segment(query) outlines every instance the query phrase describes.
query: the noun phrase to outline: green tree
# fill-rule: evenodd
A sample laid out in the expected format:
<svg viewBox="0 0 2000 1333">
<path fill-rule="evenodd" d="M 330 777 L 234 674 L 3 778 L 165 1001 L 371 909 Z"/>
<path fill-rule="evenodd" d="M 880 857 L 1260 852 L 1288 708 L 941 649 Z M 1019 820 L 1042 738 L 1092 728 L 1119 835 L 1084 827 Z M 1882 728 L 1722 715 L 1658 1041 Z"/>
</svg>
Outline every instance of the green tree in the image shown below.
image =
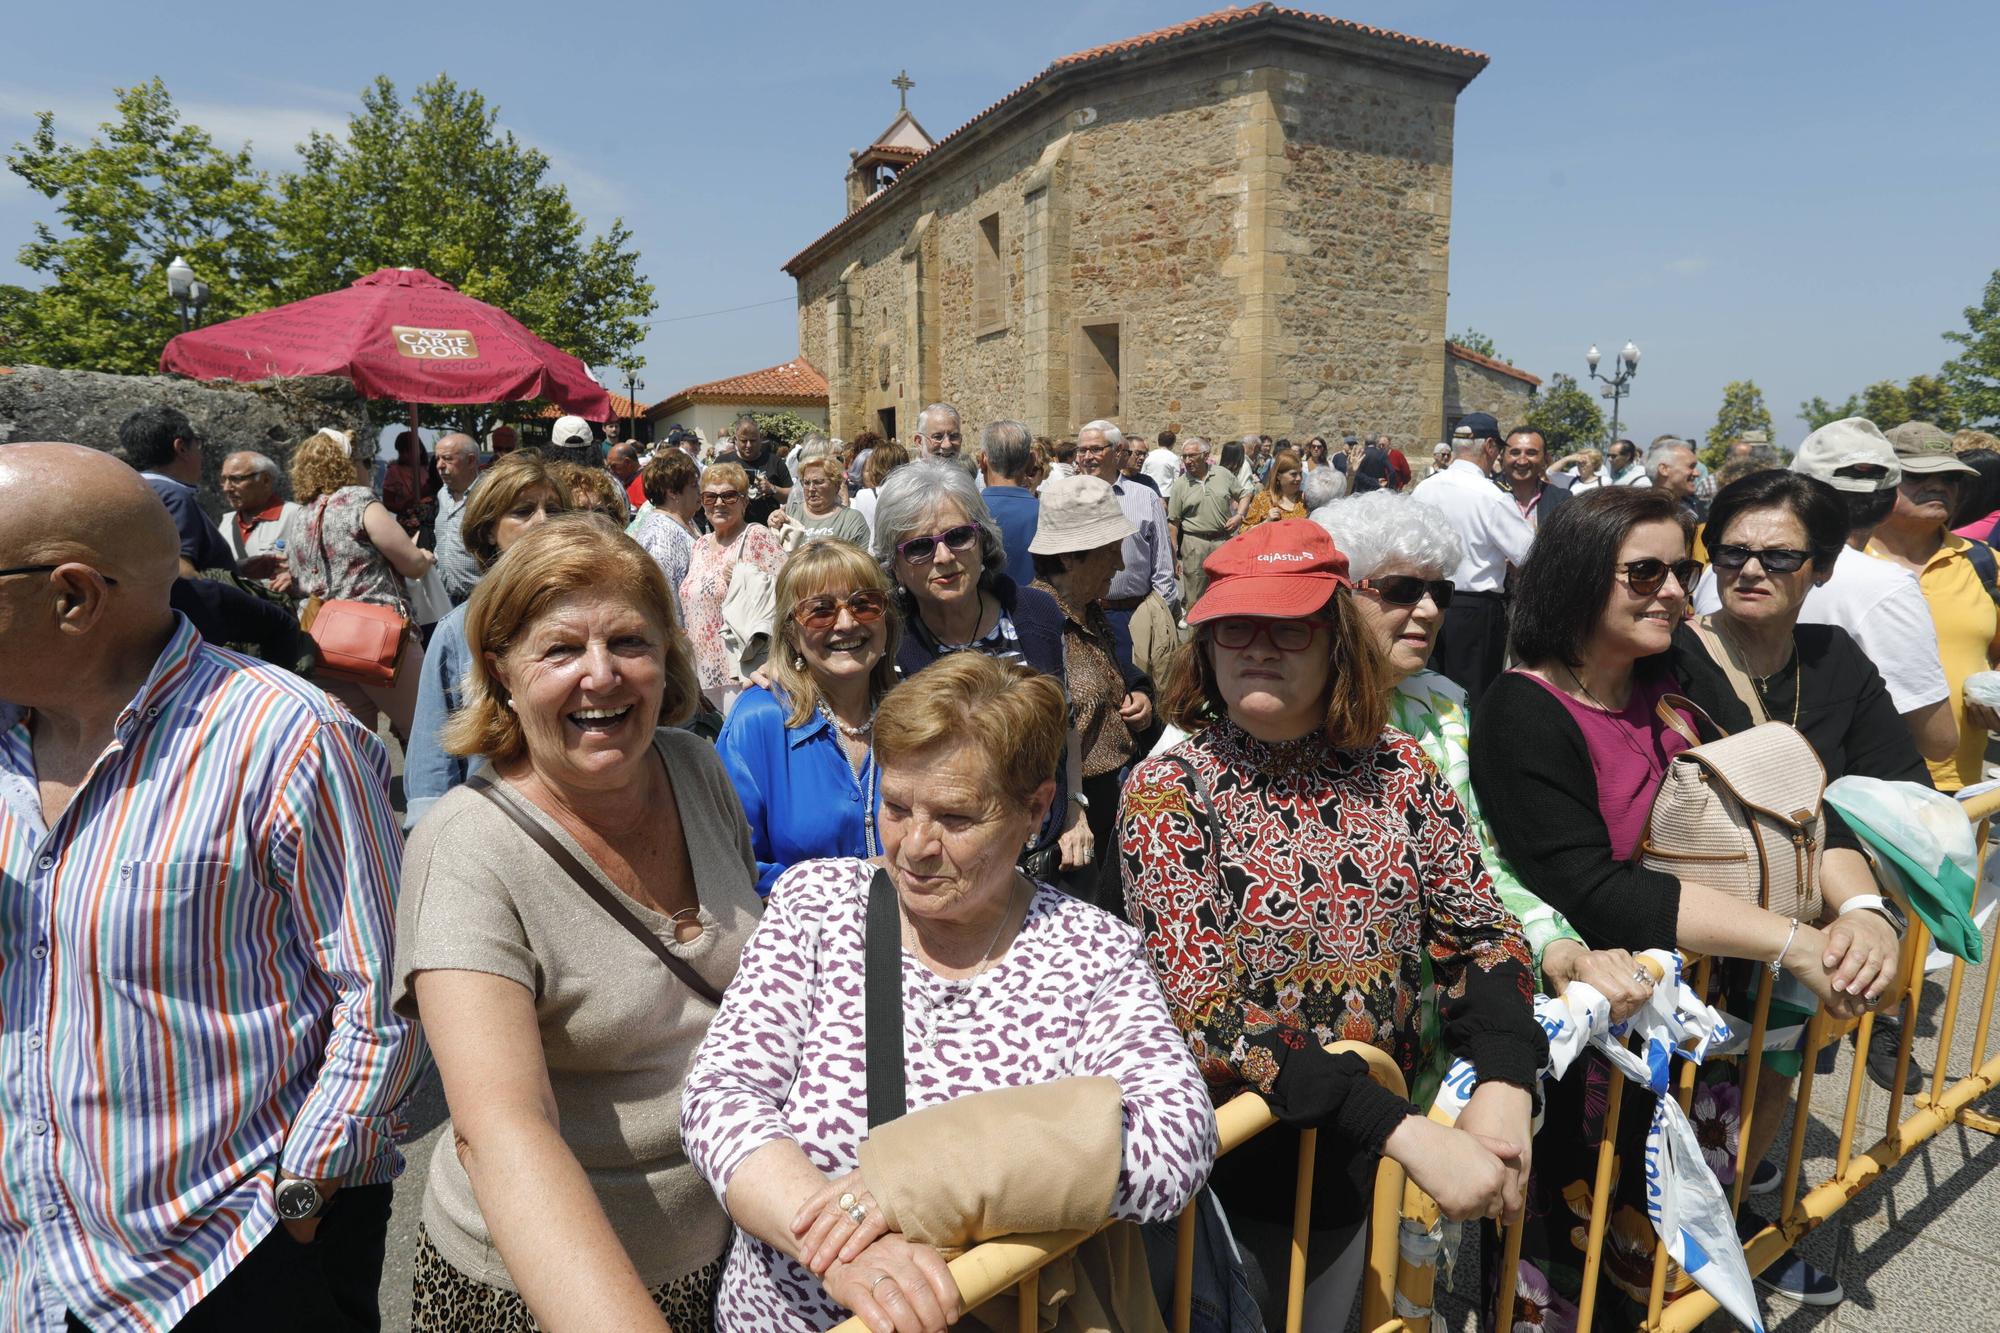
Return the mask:
<svg viewBox="0 0 2000 1333">
<path fill-rule="evenodd" d="M 769 438 L 794 446 L 808 434 L 822 429 L 796 413 L 785 410 L 764 412 L 753 412 L 751 416 Z"/>
<path fill-rule="evenodd" d="M 1964 308 L 1965 330 L 1945 332 L 1944 338 L 1962 348 L 1960 354 L 1944 366 L 1942 375 L 1952 389 L 1964 420 L 1977 426 L 2000 422 L 2000 270 L 1995 270 L 1986 283 L 1980 305 Z"/>
<path fill-rule="evenodd" d="M 644 338 L 646 317 L 656 308 L 652 285 L 641 276 L 629 229 L 617 218 L 603 235 L 588 238 L 564 187 L 549 179 L 548 157 L 497 128 L 497 110 L 479 93 L 442 76 L 420 87 L 406 107 L 389 78 L 379 77 L 365 92 L 344 138 L 315 132 L 300 148 L 301 170 L 282 176 L 276 226 L 288 256 L 284 287 L 286 300 L 332 290 L 385 265 L 423 268 L 467 294 L 507 310 L 546 340 L 592 364 L 618 363 Z"/>
<path fill-rule="evenodd" d="M 55 205 L 63 230 L 39 222 L 18 256 L 23 267 L 49 276 L 48 285 L 0 300 L 0 339 L 8 360 L 125 373 L 154 372 L 163 346 L 178 329 L 176 311 L 167 294 L 165 268 L 179 254 L 211 288 L 206 319 L 229 319 L 272 305 L 278 259 L 267 178 L 251 166 L 249 147 L 224 152 L 198 126 L 182 123 L 166 87 L 157 77 L 148 83 L 116 91 L 116 115 L 86 144 L 59 142 L 53 113 L 42 112 L 29 142 L 15 144 L 6 161 L 10 170 Z"/>
<path fill-rule="evenodd" d="M 1473 353 L 1511 365 L 1514 363 L 1500 354 L 1492 338 L 1474 329 L 1468 328 L 1449 338 L 1449 341 Z"/>
<path fill-rule="evenodd" d="M 1596 399 L 1579 385 L 1573 376 L 1556 371 L 1545 386 L 1534 394 L 1524 424 L 1543 436 L 1551 460 L 1580 449 L 1603 446 L 1605 438 L 1605 419 Z"/>
<path fill-rule="evenodd" d="M 1825 398 L 1818 396 L 1800 405 L 1798 415 L 1807 422 L 1809 431 L 1815 431 L 1831 422 L 1862 414 L 1858 396 L 1850 394 L 1844 402 L 1831 405 Z"/>
<path fill-rule="evenodd" d="M 1728 445 L 1739 438 L 1748 430 L 1763 430 L 1769 437 L 1774 431 L 1774 422 L 1761 391 L 1752 380 L 1728 382 L 1723 391 L 1723 400 L 1715 423 L 1706 434 L 1706 446 L 1701 452 L 1702 461 L 1711 468 L 1719 467 L 1725 456 Z"/>
</svg>

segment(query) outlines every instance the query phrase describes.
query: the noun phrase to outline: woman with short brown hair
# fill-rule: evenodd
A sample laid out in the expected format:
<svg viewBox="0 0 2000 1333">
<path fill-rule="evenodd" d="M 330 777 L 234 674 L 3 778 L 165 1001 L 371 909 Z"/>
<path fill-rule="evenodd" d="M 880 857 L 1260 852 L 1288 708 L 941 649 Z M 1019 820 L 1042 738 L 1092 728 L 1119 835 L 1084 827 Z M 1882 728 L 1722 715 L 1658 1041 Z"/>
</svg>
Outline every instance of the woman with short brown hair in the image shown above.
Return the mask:
<svg viewBox="0 0 2000 1333">
<path fill-rule="evenodd" d="M 651 1328 L 706 1331 L 731 1227 L 682 1152 L 678 1089 L 759 914 L 749 840 L 734 793 L 710 744 L 672 726 L 692 713 L 699 693 L 658 564 L 599 516 L 557 519 L 522 537 L 476 588 L 468 604 L 466 704 L 445 731 L 448 748 L 491 766 L 439 800 L 413 832 L 404 859 L 394 1003 L 404 1018 L 421 1019 L 443 1083 L 452 1123 L 433 1153 L 415 1259 L 414 1330 Z"/>
<path fill-rule="evenodd" d="M 1219 1104 L 1246 1086 L 1264 1095 L 1286 1126 L 1330 1130 L 1314 1185 L 1305 1327 L 1343 1327 L 1359 1284 L 1368 1185 L 1380 1155 L 1398 1161 L 1453 1219 L 1517 1211 L 1529 1159 L 1531 1093 L 1547 1046 L 1532 1012 L 1532 959 L 1519 925 L 1497 899 L 1454 793 L 1412 738 L 1385 729 L 1387 675 L 1376 643 L 1351 602 L 1346 557 L 1311 520 L 1278 520 L 1229 541 L 1207 557 L 1208 589 L 1187 615 L 1196 635 L 1176 656 L 1162 706 L 1167 719 L 1193 733 L 1175 748 L 1136 767 L 1126 785 L 1119 819 L 1128 915 L 1139 924 L 1169 1001 Z M 1213 1185 L 1276 1294 L 1266 1318 L 1282 1309 L 1297 1135 L 1265 1133 L 1219 1162 Z M 1374 1084 L 1358 1056 L 1326 1054 L 1324 1044 L 1348 1038 L 1382 1047 L 1412 1080 L 1420 1065 L 1420 957 L 1430 958 L 1443 996 L 1444 1041 L 1476 1067 L 1480 1084 L 1454 1129 L 1426 1120 L 1409 1101 Z"/>
<path fill-rule="evenodd" d="M 454 608 L 436 627 L 421 670 L 404 774 L 407 809 L 405 828 L 413 827 L 435 801 L 466 778 L 469 764 L 463 757 L 446 753 L 441 735 L 461 703 L 461 684 L 470 666 L 465 624 L 469 601 Z M 463 544 L 483 575 L 509 546 L 551 515 L 565 512 L 567 505 L 549 467 L 536 451 L 505 454 L 480 477 L 460 518 Z"/>
</svg>

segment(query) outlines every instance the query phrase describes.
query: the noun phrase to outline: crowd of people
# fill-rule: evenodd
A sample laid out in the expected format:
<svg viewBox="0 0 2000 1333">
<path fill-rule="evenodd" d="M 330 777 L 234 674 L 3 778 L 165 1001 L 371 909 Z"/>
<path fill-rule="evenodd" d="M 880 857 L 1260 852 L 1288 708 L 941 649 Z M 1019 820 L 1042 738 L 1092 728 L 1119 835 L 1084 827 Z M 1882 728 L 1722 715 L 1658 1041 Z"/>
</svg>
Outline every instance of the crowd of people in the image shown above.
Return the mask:
<svg viewBox="0 0 2000 1333">
<path fill-rule="evenodd" d="M 1115 1223 L 1069 1259 L 1060 1285 L 1095 1328 L 1160 1328 L 1158 1238 L 1192 1201 L 1204 1207 L 1198 1305 L 1220 1330 L 1282 1318 L 1301 1131 L 1318 1129 L 1305 1326 L 1342 1328 L 1361 1282 L 1370 1180 L 1387 1157 L 1457 1219 L 1529 1220 L 1518 1272 L 1506 1274 L 1517 1321 L 1558 1330 L 1574 1321 L 1609 1066 L 1594 1056 L 1551 1083 L 1533 997 L 1587 982 L 1622 1019 L 1650 996 L 1649 947 L 1737 961 L 1731 985 L 1773 985 L 1773 1013 L 1858 1015 L 1907 982 L 1903 911 L 1880 893 L 1855 832 L 1829 811 L 1817 917 L 1763 911 L 1648 839 L 1648 812 L 1674 756 L 1709 737 L 1776 720 L 1802 733 L 1828 774 L 1957 791 L 1980 780 L 1996 715 L 1967 685 L 2000 658 L 1994 567 L 2000 441 L 1848 418 L 1814 431 L 1789 459 L 1750 439 L 1711 478 L 1679 437 L 1552 458 L 1539 433 L 1467 416 L 1419 476 L 1386 435 L 1140 439 L 1101 419 L 1059 442 L 934 403 L 907 439 L 773 441 L 747 416 L 717 446 L 677 429 L 649 451 L 563 417 L 540 448 L 403 432 L 387 462 L 366 435 L 323 428 L 278 462 L 252 449 L 220 459 L 222 525 L 199 503 L 206 441 L 181 412 L 142 408 L 109 448 L 0 445 L 0 1322 L 25 1330 L 375 1329 L 403 1102 L 434 1067 L 451 1119 L 431 1158 L 409 1304 L 416 1330 L 826 1329 L 852 1312 L 879 1333 L 935 1333 L 963 1313 L 943 1256 L 993 1235 Z M 1802 1056 L 1773 1051 L 1756 1086 L 1749 1194 L 1777 1184 L 1768 1155 Z M 395 628 L 372 675 L 338 666 L 319 618 L 358 604 Z M 1644 1227 L 1617 1225 L 1598 1306 L 1646 1297 Z M 1281 1125 L 1219 1160 L 1213 1107 L 1251 1088 Z M 1804 1301 L 1839 1302 L 1838 1281 L 1787 1252 L 1761 1280 Z M 1467 1060 L 1478 1084 L 1452 1127 L 1425 1118 L 1448 1066 Z M 1335 1041 L 1373 1044 L 1402 1068 L 1409 1094 L 1391 1093 Z M 1863 1058 L 1879 1083 L 1897 1075 L 1888 1015 Z M 1649 1115 L 1635 1088 L 1622 1121 L 1629 1166 Z M 1625 1170 L 1612 1207 L 1641 1216 L 1645 1173 Z"/>
</svg>

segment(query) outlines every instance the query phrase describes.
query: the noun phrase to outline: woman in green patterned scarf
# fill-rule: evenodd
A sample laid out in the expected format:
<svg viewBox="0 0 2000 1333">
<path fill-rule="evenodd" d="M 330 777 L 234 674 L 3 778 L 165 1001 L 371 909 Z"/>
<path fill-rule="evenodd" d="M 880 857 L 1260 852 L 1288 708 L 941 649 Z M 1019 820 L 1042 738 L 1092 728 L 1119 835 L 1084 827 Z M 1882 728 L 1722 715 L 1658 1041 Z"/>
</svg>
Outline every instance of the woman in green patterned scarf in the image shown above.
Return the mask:
<svg viewBox="0 0 2000 1333">
<path fill-rule="evenodd" d="M 1613 1019 L 1622 1019 L 1645 1002 L 1651 985 L 1635 980 L 1636 962 L 1626 950 L 1589 950 L 1561 914 L 1528 891 L 1498 853 L 1481 817 L 1468 775 L 1469 718 L 1463 689 L 1427 666 L 1453 588 L 1448 578 L 1463 556 L 1462 542 L 1439 511 L 1404 494 L 1380 490 L 1333 502 L 1312 514 L 1347 555 L 1355 589 L 1353 604 L 1382 647 L 1392 684 L 1390 724 L 1414 737 L 1448 780 L 1473 825 L 1489 875 L 1504 904 L 1519 918 L 1549 992 L 1558 993 L 1572 980 L 1586 981 L 1610 999 Z M 1411 1090 L 1416 1105 L 1428 1107 L 1451 1060 L 1442 1042 L 1434 988 L 1426 986 L 1422 1027 L 1426 1059 Z"/>
</svg>

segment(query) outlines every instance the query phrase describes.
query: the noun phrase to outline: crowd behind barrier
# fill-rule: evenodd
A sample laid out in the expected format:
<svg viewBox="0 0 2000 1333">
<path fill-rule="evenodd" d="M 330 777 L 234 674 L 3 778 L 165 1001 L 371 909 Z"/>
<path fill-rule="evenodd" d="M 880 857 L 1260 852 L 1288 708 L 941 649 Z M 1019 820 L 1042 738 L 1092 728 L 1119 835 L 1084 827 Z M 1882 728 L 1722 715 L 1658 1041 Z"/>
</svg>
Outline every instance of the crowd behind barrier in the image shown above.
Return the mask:
<svg viewBox="0 0 2000 1333">
<path fill-rule="evenodd" d="M 290 500 L 254 451 L 228 457 L 226 537 L 195 503 L 203 439 L 171 408 L 134 414 L 120 460 L 65 444 L 0 447 L 0 860 L 8 891 L 0 916 L 1 1132 L 0 1325 L 75 1329 L 374 1328 L 399 1104 L 433 1066 L 450 1112 L 420 1208 L 411 1327 L 931 1330 L 957 1319 L 1027 1329 L 1429 1328 L 1441 1265 L 1479 1260 L 1486 1327 L 1693 1329 L 1717 1310 L 1762 1333 L 1758 1287 L 1826 1305 L 1843 1293 L 1795 1244 L 1949 1124 L 2000 1132 L 1971 1106 L 2000 1080 L 1989 967 L 1964 1075 L 1946 1068 L 1988 929 L 1971 916 L 1997 793 L 1982 784 L 2000 640 L 1993 552 L 2000 473 L 1932 427 L 1832 422 L 1782 462 L 1749 442 L 1713 480 L 1677 437 L 1550 461 L 1539 434 L 1468 416 L 1420 484 L 1387 436 L 1140 440 L 1101 420 L 1058 442 L 934 403 L 902 442 L 774 441 L 747 417 L 718 446 L 676 430 L 649 453 L 562 417 L 542 451 L 403 433 L 384 467 L 372 442 L 327 428 L 294 451 Z M 1854 1047 L 1832 1172 L 1806 1179 L 1812 1089 Z M 1951 958 L 1934 1069 L 1911 1054 L 1933 945 Z M 1858 1145 L 1864 1076 L 1889 1092 L 1888 1133 Z M 384 723 L 404 746 L 405 848 L 391 807 Z"/>
</svg>

